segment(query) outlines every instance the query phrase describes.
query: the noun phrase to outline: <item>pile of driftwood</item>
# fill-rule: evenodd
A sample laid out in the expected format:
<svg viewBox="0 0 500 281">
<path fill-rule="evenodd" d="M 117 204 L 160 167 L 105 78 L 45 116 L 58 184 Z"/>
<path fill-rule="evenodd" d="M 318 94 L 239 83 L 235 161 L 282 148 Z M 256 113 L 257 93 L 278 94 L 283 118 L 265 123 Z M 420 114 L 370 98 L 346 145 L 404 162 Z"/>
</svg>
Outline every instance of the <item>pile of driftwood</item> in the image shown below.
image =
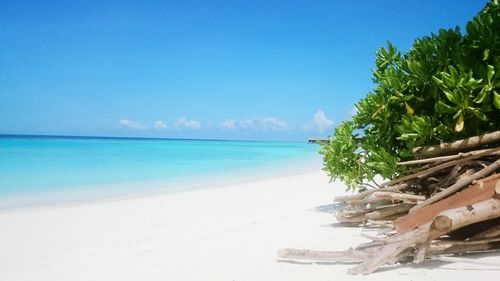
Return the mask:
<svg viewBox="0 0 500 281">
<path fill-rule="evenodd" d="M 444 143 L 436 146 L 420 147 L 413 150 L 415 160 L 399 163 L 413 168 L 404 176 L 381 184 L 377 187 L 355 194 L 336 198 L 337 203 L 342 205 L 342 209 L 337 215 L 337 219 L 340 223 L 372 228 L 381 228 L 377 236 L 363 234 L 372 241 L 341 252 L 288 249 L 280 250 L 278 254 L 280 258 L 288 260 L 302 260 L 327 262 L 359 262 L 357 266 L 348 271 L 352 274 L 368 274 L 385 265 L 407 262 L 421 263 L 427 259 L 436 259 L 476 252 L 491 251 L 500 248 L 500 131 L 449 143 Z"/>
</svg>

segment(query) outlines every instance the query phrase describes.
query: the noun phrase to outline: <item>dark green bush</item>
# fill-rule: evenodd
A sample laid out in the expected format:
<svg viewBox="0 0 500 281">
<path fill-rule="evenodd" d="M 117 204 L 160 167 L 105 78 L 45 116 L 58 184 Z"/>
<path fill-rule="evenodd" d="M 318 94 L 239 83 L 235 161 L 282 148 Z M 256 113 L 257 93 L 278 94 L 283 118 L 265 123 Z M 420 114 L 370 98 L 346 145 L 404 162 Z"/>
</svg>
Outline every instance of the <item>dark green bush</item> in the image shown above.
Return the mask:
<svg viewBox="0 0 500 281">
<path fill-rule="evenodd" d="M 377 173 L 388 178 L 393 178 L 405 173 L 402 167 L 396 165 L 399 161 L 411 158 L 411 149 L 417 146 L 435 144 L 445 141 L 449 141 L 500 129 L 500 6 L 496 0 L 489 3 L 466 27 L 466 34 L 461 34 L 459 28 L 439 31 L 435 34 L 417 39 L 408 53 L 402 54 L 391 43 L 377 51 L 373 79 L 376 86 L 367 96 L 356 104 L 357 114 L 350 120 L 342 123 L 336 128 L 330 143 L 322 145 L 321 152 L 324 157 L 324 168 L 332 178 L 342 180 L 351 188 L 358 189 L 363 187 L 363 183 L 372 180 Z"/>
</svg>

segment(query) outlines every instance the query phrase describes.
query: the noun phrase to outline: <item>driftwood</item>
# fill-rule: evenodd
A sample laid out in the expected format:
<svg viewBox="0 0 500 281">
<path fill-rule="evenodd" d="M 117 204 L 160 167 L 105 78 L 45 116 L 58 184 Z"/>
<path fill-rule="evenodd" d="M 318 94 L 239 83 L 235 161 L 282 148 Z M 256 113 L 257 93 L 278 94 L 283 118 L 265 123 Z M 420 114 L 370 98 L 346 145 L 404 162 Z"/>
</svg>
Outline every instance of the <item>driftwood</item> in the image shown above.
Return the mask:
<svg viewBox="0 0 500 281">
<path fill-rule="evenodd" d="M 436 172 L 446 168 L 450 167 L 470 161 L 484 156 L 489 155 L 500 152 L 500 147 L 496 148 L 482 151 L 480 153 L 474 154 L 458 159 L 445 163 L 439 165 L 425 170 L 420 171 L 416 173 L 401 177 L 397 179 L 382 183 L 381 185 L 384 186 L 393 185 L 402 182 L 407 181 L 414 178 L 421 177 L 426 177 L 431 175 Z"/>
<path fill-rule="evenodd" d="M 346 251 L 336 252 L 303 250 L 297 249 L 286 249 L 279 251 L 278 256 L 285 259 L 304 259 L 316 261 L 355 262 L 361 262 L 360 264 L 349 270 L 349 274 L 368 274 L 374 272 L 383 265 L 395 263 L 405 257 L 411 256 L 414 252 L 414 262 L 419 262 L 423 261 L 428 253 L 452 253 L 457 251 L 472 250 L 472 251 L 490 249 L 492 247 L 491 243 L 500 241 L 500 237 L 462 243 L 436 243 L 432 244 L 432 240 L 436 239 L 444 235 L 460 228 L 466 225 L 495 218 L 500 217 L 500 199 L 492 198 L 469 206 L 450 209 L 442 212 L 431 221 L 419 226 L 414 229 L 403 234 L 390 237 L 383 241 L 377 238 L 373 246 L 362 250 L 358 250 L 350 249 Z"/>
<path fill-rule="evenodd" d="M 320 261 L 333 262 L 359 262 L 363 261 L 372 256 L 373 253 L 371 253 L 368 251 L 360 251 L 352 249 L 349 249 L 345 251 L 320 251 L 297 249 L 282 249 L 278 251 L 278 255 L 281 259 L 292 260 L 307 260 L 316 262 Z"/>
<path fill-rule="evenodd" d="M 367 213 L 365 216 L 366 218 L 371 220 L 375 220 L 387 217 L 393 215 L 403 213 L 408 211 L 413 205 L 411 204 L 401 204 L 391 207 L 389 207 Z"/>
<path fill-rule="evenodd" d="M 360 200 L 354 200 L 348 201 L 354 204 L 359 204 L 372 203 L 383 200 L 413 202 L 422 201 L 426 199 L 425 196 L 402 193 L 401 193 L 382 191 L 376 191 L 371 194 Z"/>
<path fill-rule="evenodd" d="M 450 143 L 442 143 L 438 145 L 427 146 L 423 147 L 417 147 L 412 150 L 413 155 L 417 158 L 424 158 L 433 157 L 441 155 L 445 155 L 455 153 L 461 151 L 465 151 L 476 148 L 482 146 L 495 143 L 500 141 L 500 130 L 495 132 L 489 133 L 460 140 Z"/>
<path fill-rule="evenodd" d="M 429 258 L 432 260 L 436 260 L 448 262 L 456 262 L 467 263 L 477 265 L 492 267 L 496 267 L 496 268 L 500 267 L 500 264 L 496 263 L 480 262 L 470 258 L 458 257 L 451 257 L 445 256 L 447 257 L 441 256 L 436 256 Z"/>
<path fill-rule="evenodd" d="M 431 221 L 435 216 L 444 211 L 447 210 L 474 204 L 492 198 L 495 194 L 495 189 L 497 182 L 500 182 L 500 174 L 497 174 L 485 179 L 466 189 L 449 197 L 415 211 L 394 221 L 394 225 L 398 233 L 402 234 L 412 229 L 417 226 Z"/>
<path fill-rule="evenodd" d="M 438 201 L 449 196 L 454 193 L 462 189 L 470 184 L 475 180 L 480 179 L 494 172 L 500 168 L 500 159 L 490 165 L 476 173 L 459 181 L 441 192 L 431 197 L 425 201 L 411 209 L 410 212 L 413 212 L 423 207 Z"/>
<path fill-rule="evenodd" d="M 333 201 L 340 202 L 345 202 L 357 200 L 361 200 L 371 194 L 378 191 L 399 191 L 409 186 L 407 185 L 409 184 L 404 183 L 394 186 L 393 186 L 382 188 L 377 188 L 371 189 L 355 194 L 348 195 L 335 197 Z"/>
<path fill-rule="evenodd" d="M 455 155 L 441 156 L 430 158 L 429 158 L 400 162 L 396 165 L 404 166 L 409 165 L 413 165 L 426 164 L 438 162 L 444 162 L 458 159 L 470 156 L 479 154 L 487 151 L 491 151 L 493 149 L 480 149 L 482 150 L 477 150 L 464 153 L 459 153 Z M 500 154 L 499 150 L 491 154 Z"/>
<path fill-rule="evenodd" d="M 405 252 L 408 248 L 417 244 L 424 243 L 427 239 L 427 235 L 429 232 L 430 223 L 426 224 L 428 225 L 423 225 L 412 231 L 402 235 L 395 238 L 389 238 L 386 244 L 374 255 L 359 265 L 347 271 L 351 274 L 367 274 L 373 272 L 381 266 L 385 264 L 389 261 L 392 261 Z"/>
<path fill-rule="evenodd" d="M 432 148 L 428 147 L 420 151 L 434 153 L 439 149 L 438 155 L 449 153 L 458 145 L 467 147 L 467 151 L 454 155 L 440 156 L 403 162 L 398 165 L 416 165 L 416 167 L 399 178 L 382 183 L 376 188 L 369 189 L 357 194 L 336 197 L 334 201 L 342 203 L 342 210 L 336 214 L 338 222 L 379 231 L 376 235 L 360 234 L 371 241 L 345 251 L 319 251 L 291 249 L 285 249 L 279 252 L 280 258 L 288 260 L 306 260 L 310 262 L 341 262 L 360 263 L 348 272 L 352 274 L 368 274 L 375 271 L 382 266 L 403 262 L 421 263 L 428 259 L 437 259 L 445 255 L 456 255 L 500 249 L 500 147 L 470 151 L 470 149 L 496 142 L 491 140 L 497 133 L 500 142 L 500 131 L 494 133 Z"/>
<path fill-rule="evenodd" d="M 371 243 L 371 247 L 359 248 L 342 251 L 319 251 L 303 249 L 282 249 L 278 251 L 278 255 L 281 260 L 297 261 L 320 262 L 347 263 L 361 263 L 374 256 L 375 253 L 381 249 L 383 244 L 379 243 Z M 437 240 L 432 242 L 427 249 L 428 259 L 437 259 L 436 256 L 446 254 L 458 254 L 468 252 L 486 251 L 494 248 L 493 243 L 500 242 L 500 236 L 493 239 L 485 239 L 474 241 L 443 241 Z"/>
<path fill-rule="evenodd" d="M 409 248 L 412 247 L 426 247 L 430 241 L 466 225 L 498 217 L 500 217 L 500 199 L 493 198 L 482 202 L 474 204 L 470 206 L 447 210 L 439 214 L 433 221 L 420 226 L 415 229 L 404 234 L 388 239 L 387 244 L 374 255 L 364 262 L 349 271 L 352 274 L 367 274 L 373 272 L 381 266 L 392 260 Z"/>
<path fill-rule="evenodd" d="M 500 199 L 492 198 L 479 203 L 454 209 L 450 209 L 441 213 L 435 217 L 431 226 L 429 237 L 431 239 L 435 239 L 454 230 L 458 229 L 466 225 L 495 218 L 500 217 Z"/>
</svg>

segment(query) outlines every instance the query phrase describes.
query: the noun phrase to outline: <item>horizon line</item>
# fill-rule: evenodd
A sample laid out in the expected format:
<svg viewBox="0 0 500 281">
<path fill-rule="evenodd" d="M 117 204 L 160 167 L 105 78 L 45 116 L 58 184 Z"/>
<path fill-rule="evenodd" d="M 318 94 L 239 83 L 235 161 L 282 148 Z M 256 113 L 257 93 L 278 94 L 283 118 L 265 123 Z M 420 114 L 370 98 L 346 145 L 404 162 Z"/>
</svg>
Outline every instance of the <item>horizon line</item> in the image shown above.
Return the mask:
<svg viewBox="0 0 500 281">
<path fill-rule="evenodd" d="M 48 138 L 69 138 L 92 139 L 109 139 L 148 140 L 175 140 L 198 141 L 228 141 L 251 142 L 303 142 L 307 143 L 308 139 L 301 141 L 293 141 L 289 140 L 285 141 L 275 140 L 263 140 L 233 139 L 217 139 L 195 138 L 179 138 L 171 137 L 173 138 L 165 137 L 144 137 L 122 136 L 103 136 L 69 135 L 62 135 L 40 134 L 20 134 L 0 133 L 0 138 L 10 137 L 31 138 L 29 137 Z"/>
</svg>

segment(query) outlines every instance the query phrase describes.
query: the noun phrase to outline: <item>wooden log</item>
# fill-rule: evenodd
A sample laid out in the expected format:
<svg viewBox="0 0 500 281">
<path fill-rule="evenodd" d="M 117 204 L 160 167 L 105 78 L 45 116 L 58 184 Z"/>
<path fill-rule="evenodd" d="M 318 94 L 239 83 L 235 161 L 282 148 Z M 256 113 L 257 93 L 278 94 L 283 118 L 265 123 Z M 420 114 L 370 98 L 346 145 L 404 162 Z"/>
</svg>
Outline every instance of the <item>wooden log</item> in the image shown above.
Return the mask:
<svg viewBox="0 0 500 281">
<path fill-rule="evenodd" d="M 474 240 L 468 240 L 464 241 L 460 240 L 434 240 L 431 245 L 433 246 L 445 248 L 444 247 L 460 246 L 477 245 L 479 245 L 489 243 L 491 243 L 500 242 L 500 237 L 489 237 L 491 238 L 486 238 Z"/>
<path fill-rule="evenodd" d="M 500 225 L 500 218 L 495 218 L 497 219 L 483 221 L 481 222 L 468 225 L 447 234 L 447 239 L 458 241 L 469 241 L 475 236 L 485 231 L 494 227 L 495 226 Z"/>
<path fill-rule="evenodd" d="M 449 262 L 454 262 L 467 263 L 476 265 L 487 266 L 492 266 L 497 268 L 500 266 L 498 263 L 494 263 L 484 262 L 478 261 L 473 258 L 455 257 L 433 256 L 435 257 L 430 257 L 431 260 L 435 260 Z"/>
<path fill-rule="evenodd" d="M 346 216 L 341 212 L 335 216 L 338 222 L 343 223 L 362 223 L 366 221 L 365 215 L 363 214 L 355 216 Z"/>
<path fill-rule="evenodd" d="M 396 184 L 416 178 L 420 178 L 427 177 L 441 170 L 476 159 L 495 153 L 500 152 L 500 147 L 492 149 L 483 151 L 481 153 L 475 154 L 469 156 L 444 163 L 421 171 L 411 174 L 389 181 L 381 183 L 381 186 L 390 186 Z"/>
<path fill-rule="evenodd" d="M 434 218 L 429 231 L 429 240 L 435 239 L 440 237 L 443 235 L 467 225 L 500 217 L 500 200 L 496 198 L 492 198 L 475 204 L 444 211 Z"/>
<path fill-rule="evenodd" d="M 419 225 L 421 225 L 430 221 L 441 212 L 446 210 L 470 205 L 492 198 L 495 194 L 495 189 L 496 183 L 500 181 L 500 174 L 496 174 L 482 180 L 458 193 L 432 204 L 415 211 L 394 221 L 394 225 L 398 233 L 402 234 L 414 228 Z"/>
<path fill-rule="evenodd" d="M 419 245 L 416 246 L 417 250 L 414 257 L 413 262 L 414 263 L 420 263 L 424 262 L 428 251 L 428 243 L 421 243 L 423 244 Z"/>
<path fill-rule="evenodd" d="M 363 215 L 367 213 L 372 211 L 373 210 L 368 208 L 365 208 L 361 209 L 357 209 L 347 210 L 345 209 L 340 212 L 342 216 L 346 217 L 350 217 L 354 216 Z"/>
<path fill-rule="evenodd" d="M 429 198 L 420 204 L 414 207 L 410 211 L 410 213 L 422 208 L 423 207 L 431 204 L 449 196 L 453 194 L 462 189 L 470 184 L 474 181 L 485 177 L 491 174 L 500 169 L 500 159 L 491 164 L 485 168 L 475 173 L 469 177 L 463 179 L 457 182 L 451 186 Z"/>
<path fill-rule="evenodd" d="M 349 201 L 349 204 L 355 204 L 353 205 L 360 204 L 358 205 L 366 204 L 379 203 L 386 206 L 385 201 L 402 201 L 406 203 L 410 203 L 417 204 L 418 201 L 422 201 L 426 199 L 426 197 L 421 195 L 416 195 L 404 193 L 400 193 L 384 191 L 377 191 L 360 200 L 355 200 Z"/>
<path fill-rule="evenodd" d="M 355 219 L 355 221 L 360 222 L 364 220 L 362 216 L 368 213 L 376 211 L 384 210 L 384 212 L 389 212 L 386 210 L 393 208 L 401 208 L 401 204 L 380 205 L 372 204 L 368 205 L 362 204 L 350 205 L 352 204 L 348 205 L 342 210 L 335 215 L 341 219 L 346 218 L 346 222 L 348 222 L 347 220 L 354 217 L 358 217 L 361 219 Z M 416 204 L 407 204 L 409 205 L 404 207 L 405 211 L 409 211 L 407 210 Z M 351 222 L 353 221 L 348 221 Z"/>
<path fill-rule="evenodd" d="M 359 265 L 349 270 L 348 273 L 353 275 L 362 274 L 368 274 L 373 272 L 381 266 L 398 259 L 396 258 L 409 248 L 419 244 L 425 243 L 428 239 L 428 235 L 431 223 L 427 223 L 418 227 L 415 229 L 392 239 L 388 239 L 387 244 L 382 247 L 377 253 Z"/>
<path fill-rule="evenodd" d="M 406 193 L 386 192 L 380 191 L 372 194 L 375 198 L 382 199 L 390 200 L 411 201 L 422 201 L 426 199 L 426 197 L 421 195 L 415 195 Z"/>
<path fill-rule="evenodd" d="M 394 206 L 385 208 L 368 213 L 365 215 L 367 219 L 372 220 L 374 220 L 384 218 L 389 216 L 406 212 L 414 205 L 411 204 L 402 204 Z"/>
<path fill-rule="evenodd" d="M 368 274 L 373 272 L 387 263 L 392 262 L 411 247 L 416 248 L 418 252 L 423 253 L 419 247 L 427 246 L 429 242 L 463 226 L 498 217 L 500 217 L 500 199 L 492 198 L 485 201 L 469 206 L 446 210 L 440 213 L 433 221 L 417 226 L 417 228 L 400 235 L 389 238 L 384 246 L 371 257 L 357 266 L 349 270 L 349 274 Z M 419 261 L 423 257 L 418 257 Z"/>
<path fill-rule="evenodd" d="M 463 153 L 461 152 L 455 155 L 443 156 L 413 160 L 401 162 L 400 162 L 396 164 L 402 166 L 409 165 L 416 165 L 433 163 L 438 162 L 444 162 L 458 159 L 463 158 L 470 156 L 479 154 L 488 151 L 492 150 L 490 149 L 480 149 L 482 150 L 477 150 Z M 500 153 L 499 151 L 496 151 L 490 154 L 494 155 L 499 155 Z"/>
<path fill-rule="evenodd" d="M 335 197 L 334 200 L 336 202 L 346 202 L 358 200 L 361 200 L 371 194 L 378 191 L 399 191 L 407 187 L 409 185 L 405 183 L 404 183 L 393 186 L 389 186 L 382 188 L 377 188 L 371 189 L 358 193 L 349 195 L 339 196 Z"/>
<path fill-rule="evenodd" d="M 463 254 L 474 252 L 486 251 L 494 248 L 494 244 L 488 242 L 486 243 L 465 245 L 457 244 L 443 244 L 431 245 L 428 250 L 427 255 L 430 256 L 444 255 Z"/>
<path fill-rule="evenodd" d="M 360 262 L 365 260 L 372 256 L 374 251 L 366 250 L 363 251 L 355 250 L 351 248 L 351 249 L 344 251 L 317 251 L 305 249 L 282 249 L 278 251 L 278 257 L 282 259 L 291 260 L 299 260 L 337 262 Z"/>
<path fill-rule="evenodd" d="M 438 145 L 434 145 L 421 147 L 412 148 L 412 152 L 415 158 L 426 158 L 450 154 L 460 151 L 464 151 L 472 149 L 489 144 L 500 142 L 500 130 L 495 132 L 487 133 L 482 135 L 471 137 L 453 142 L 449 143 L 442 143 Z"/>
</svg>

